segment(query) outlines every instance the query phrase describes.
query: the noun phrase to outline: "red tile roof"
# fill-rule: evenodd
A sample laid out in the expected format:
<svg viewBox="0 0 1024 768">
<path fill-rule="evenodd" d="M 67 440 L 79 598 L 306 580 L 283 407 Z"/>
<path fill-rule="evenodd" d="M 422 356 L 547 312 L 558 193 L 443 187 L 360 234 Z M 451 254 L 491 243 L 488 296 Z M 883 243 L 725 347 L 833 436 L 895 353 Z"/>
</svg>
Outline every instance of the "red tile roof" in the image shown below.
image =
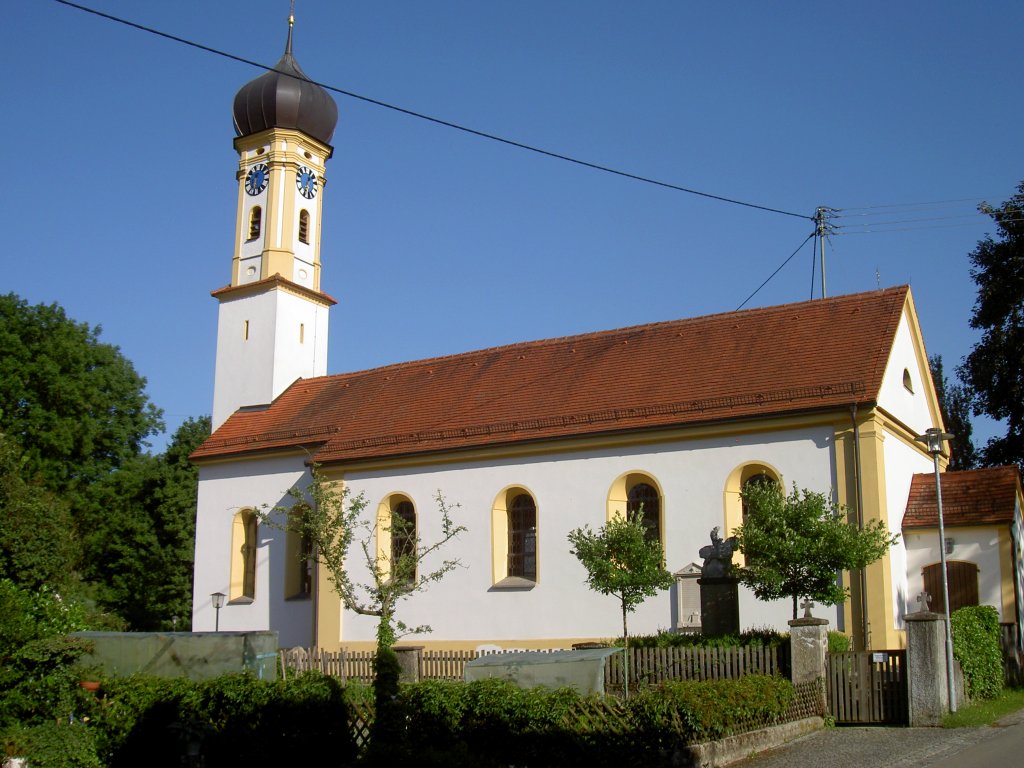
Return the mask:
<svg viewBox="0 0 1024 768">
<path fill-rule="evenodd" d="M 1008 466 L 942 473 L 941 480 L 944 525 L 949 526 L 1008 524 L 1013 522 L 1017 495 L 1021 493 L 1019 470 L 1015 465 Z M 934 472 L 913 475 L 906 511 L 902 525 L 903 529 L 918 528 L 938 528 L 938 521 Z"/>
<path fill-rule="evenodd" d="M 909 289 L 905 286 L 866 293 L 518 344 L 337 375 L 297 381 L 267 408 L 236 411 L 192 456 L 202 459 L 301 445 L 317 447 L 317 461 L 330 462 L 472 448 L 482 446 L 775 415 L 875 401 Z"/>
</svg>

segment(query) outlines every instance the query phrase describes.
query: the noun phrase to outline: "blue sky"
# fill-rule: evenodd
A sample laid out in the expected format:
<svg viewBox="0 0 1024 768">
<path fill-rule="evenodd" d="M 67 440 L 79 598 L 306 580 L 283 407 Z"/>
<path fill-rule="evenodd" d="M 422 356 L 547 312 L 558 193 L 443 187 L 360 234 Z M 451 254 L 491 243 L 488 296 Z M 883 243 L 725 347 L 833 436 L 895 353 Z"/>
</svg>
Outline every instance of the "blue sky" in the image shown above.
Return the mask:
<svg viewBox="0 0 1024 768">
<path fill-rule="evenodd" d="M 975 295 L 966 254 L 994 227 L 975 211 L 978 201 L 1002 202 L 1024 177 L 1023 107 L 1018 80 L 1024 4 L 1018 2 L 604 2 L 342 2 L 297 0 L 294 54 L 311 79 L 537 147 L 692 189 L 810 216 L 819 204 L 842 209 L 825 253 L 829 296 L 911 283 L 928 348 L 954 367 L 978 337 L 967 325 Z M 734 310 L 803 242 L 813 225 L 805 219 L 734 206 L 571 165 L 337 95 L 340 116 L 324 197 L 323 289 L 340 300 L 331 315 L 330 373 L 526 340 Z M 6 183 L 0 196 L 5 242 L 2 289 L 36 302 L 58 302 L 73 318 L 93 324 L 136 365 L 171 429 L 187 417 L 210 413 L 217 303 L 208 293 L 229 281 L 236 194 L 231 103 L 236 90 L 259 70 L 105 20 L 48 0 L 6 3 L 0 48 Z M 272 66 L 284 48 L 287 0 L 86 0 L 89 7 Z M 821 295 L 808 243 L 747 306 L 806 300 Z"/>
</svg>

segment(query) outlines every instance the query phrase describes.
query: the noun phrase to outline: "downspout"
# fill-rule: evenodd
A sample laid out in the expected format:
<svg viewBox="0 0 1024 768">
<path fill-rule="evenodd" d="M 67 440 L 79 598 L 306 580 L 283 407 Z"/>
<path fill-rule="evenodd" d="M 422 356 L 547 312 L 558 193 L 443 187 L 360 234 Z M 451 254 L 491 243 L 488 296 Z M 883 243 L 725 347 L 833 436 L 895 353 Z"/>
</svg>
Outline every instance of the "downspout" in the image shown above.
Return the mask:
<svg viewBox="0 0 1024 768">
<path fill-rule="evenodd" d="M 851 421 L 853 426 L 854 442 L 854 471 L 855 477 L 857 525 L 859 530 L 864 530 L 864 523 L 861 460 L 861 452 L 859 430 L 859 425 L 857 419 L 857 403 L 852 403 L 851 408 Z M 859 570 L 860 590 L 860 606 L 862 626 L 862 636 L 865 647 L 860 650 L 868 650 L 870 645 L 869 636 L 869 624 L 867 614 L 866 587 L 866 569 L 862 568 Z"/>
</svg>

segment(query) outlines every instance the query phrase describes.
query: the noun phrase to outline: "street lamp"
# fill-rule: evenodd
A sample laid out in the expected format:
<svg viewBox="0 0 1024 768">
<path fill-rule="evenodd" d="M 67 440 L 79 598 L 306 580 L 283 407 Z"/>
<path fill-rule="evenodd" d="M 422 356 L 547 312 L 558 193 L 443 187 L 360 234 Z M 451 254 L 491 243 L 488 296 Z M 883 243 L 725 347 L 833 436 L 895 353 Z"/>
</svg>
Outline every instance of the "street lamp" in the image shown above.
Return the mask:
<svg viewBox="0 0 1024 768">
<path fill-rule="evenodd" d="M 221 592 L 216 592 L 211 594 L 212 604 L 215 610 L 215 632 L 219 632 L 219 611 L 223 606 L 226 595 Z"/>
<path fill-rule="evenodd" d="M 915 438 L 927 445 L 927 450 L 933 457 L 936 491 L 938 524 L 939 528 L 939 548 L 942 573 L 942 585 L 946 627 L 946 669 L 950 712 L 957 711 L 956 695 L 953 670 L 953 655 L 951 631 L 948 582 L 940 473 L 939 468 L 939 456 L 942 452 L 944 441 L 950 440 L 955 436 L 937 427 L 927 429 L 925 434 Z"/>
</svg>

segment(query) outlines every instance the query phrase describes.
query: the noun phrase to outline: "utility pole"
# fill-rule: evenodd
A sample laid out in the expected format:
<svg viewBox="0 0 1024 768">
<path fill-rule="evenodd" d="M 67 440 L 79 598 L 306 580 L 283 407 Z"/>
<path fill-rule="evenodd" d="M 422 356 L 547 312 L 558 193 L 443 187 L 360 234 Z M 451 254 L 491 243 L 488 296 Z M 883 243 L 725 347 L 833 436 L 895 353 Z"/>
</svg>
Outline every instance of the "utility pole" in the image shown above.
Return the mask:
<svg viewBox="0 0 1024 768">
<path fill-rule="evenodd" d="M 831 228 L 827 220 L 828 214 L 832 212 L 832 209 L 821 206 L 816 209 L 815 219 L 816 225 L 816 234 L 819 242 L 821 273 L 821 298 L 826 298 L 827 294 L 826 289 L 825 250 L 825 237 L 831 233 Z"/>
</svg>

